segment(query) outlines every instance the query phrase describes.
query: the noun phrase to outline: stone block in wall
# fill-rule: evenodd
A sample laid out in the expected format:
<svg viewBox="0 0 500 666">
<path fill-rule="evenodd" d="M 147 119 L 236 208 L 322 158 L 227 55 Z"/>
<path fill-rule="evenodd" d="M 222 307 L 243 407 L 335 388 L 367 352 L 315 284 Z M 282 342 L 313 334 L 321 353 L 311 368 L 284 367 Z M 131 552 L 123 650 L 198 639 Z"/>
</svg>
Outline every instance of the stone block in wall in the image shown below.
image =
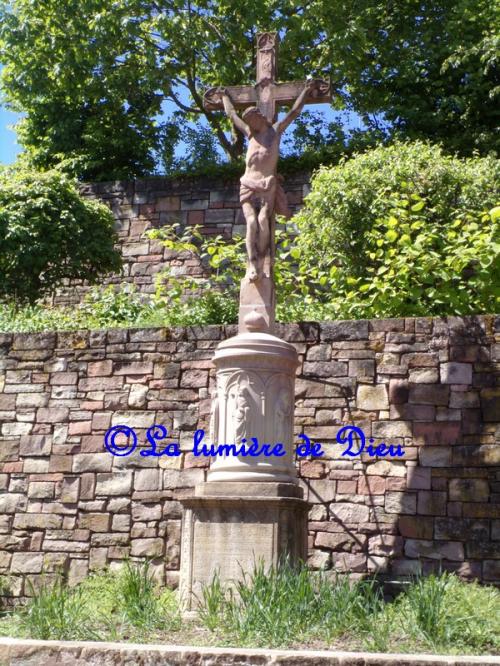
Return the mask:
<svg viewBox="0 0 500 666">
<path fill-rule="evenodd" d="M 213 209 L 209 209 L 205 211 L 204 221 L 207 225 L 214 224 L 232 224 L 235 218 L 235 214 L 233 209 L 226 208 L 220 209 L 215 208 Z"/>
<path fill-rule="evenodd" d="M 10 571 L 14 574 L 35 573 L 39 573 L 42 571 L 43 563 L 43 553 L 33 553 L 13 553 L 11 563 Z"/>
<path fill-rule="evenodd" d="M 449 490 L 450 500 L 455 501 L 484 502 L 489 500 L 490 489 L 488 481 L 483 479 L 468 478 L 470 479 L 451 479 L 449 483 Z"/>
<path fill-rule="evenodd" d="M 181 201 L 179 196 L 159 196 L 156 201 L 155 208 L 157 212 L 168 212 L 180 210 Z"/>
<path fill-rule="evenodd" d="M 398 556 L 402 555 L 404 542 L 403 537 L 395 535 L 390 535 L 382 534 L 373 537 L 368 540 L 368 551 L 370 555 L 389 556 Z"/>
<path fill-rule="evenodd" d="M 387 443 L 390 443 L 389 440 L 401 437 L 412 437 L 412 423 L 407 421 L 383 421 L 374 421 L 372 425 L 372 433 L 373 437 L 384 438 Z"/>
<path fill-rule="evenodd" d="M 70 562 L 67 575 L 68 579 L 68 583 L 70 586 L 74 586 L 82 582 L 87 577 L 89 568 L 88 563 L 86 560 L 78 558 L 72 558 Z"/>
<path fill-rule="evenodd" d="M 500 446 L 496 445 L 484 445 L 476 446 L 455 446 L 452 450 L 452 459 L 453 465 L 459 465 L 476 467 L 500 465 Z"/>
<path fill-rule="evenodd" d="M 320 323 L 320 334 L 321 340 L 331 342 L 349 340 L 368 340 L 369 329 L 369 325 L 368 321 L 360 320 L 355 321 L 341 321 L 329 323 Z"/>
<path fill-rule="evenodd" d="M 89 362 L 87 368 L 87 375 L 90 377 L 94 377 L 107 376 L 111 375 L 113 366 L 113 362 L 110 360 L 103 360 L 99 361 Z"/>
<path fill-rule="evenodd" d="M 308 567 L 314 570 L 326 570 L 330 568 L 331 562 L 331 554 L 327 551 L 323 551 L 314 549 L 308 558 L 307 563 Z"/>
<path fill-rule="evenodd" d="M 427 517 L 404 515 L 400 515 L 397 522 L 399 533 L 404 537 L 408 537 L 416 539 L 426 539 L 424 540 L 432 539 L 434 527 L 434 519 Z"/>
<path fill-rule="evenodd" d="M 204 198 L 202 199 L 185 199 L 181 200 L 181 210 L 204 210 L 208 209 L 209 205 L 209 198 Z"/>
<path fill-rule="evenodd" d="M 67 422 L 69 417 L 69 407 L 63 407 L 39 408 L 37 411 L 37 422 L 40 423 L 50 423 L 50 424 Z"/>
<path fill-rule="evenodd" d="M 469 518 L 500 518 L 500 504 L 496 503 L 486 503 L 477 502 L 473 503 L 462 503 L 462 512 L 464 517 Z"/>
<path fill-rule="evenodd" d="M 0 513 L 15 513 L 18 511 L 22 511 L 25 509 L 27 502 L 27 498 L 25 494 L 7 493 L 9 494 L 0 495 Z"/>
<path fill-rule="evenodd" d="M 418 492 L 417 513 L 420 515 L 445 516 L 447 508 L 447 493 L 445 492 L 423 490 Z"/>
<path fill-rule="evenodd" d="M 356 377 L 360 382 L 369 381 L 373 381 L 375 374 L 375 361 L 372 359 L 357 359 L 353 360 L 349 360 L 348 368 L 348 372 L 349 376 Z"/>
<path fill-rule="evenodd" d="M 409 386 L 409 403 L 417 404 L 443 405 L 447 406 L 449 401 L 449 394 L 450 390 L 449 386 L 443 385 L 422 385 L 418 384 Z"/>
<path fill-rule="evenodd" d="M 353 573 L 361 572 L 362 573 L 367 571 L 367 555 L 362 553 L 338 553 L 332 552 L 332 564 L 334 571 L 340 572 Z"/>
<path fill-rule="evenodd" d="M 358 494 L 363 495 L 384 495 L 386 491 L 386 477 L 380 476 L 370 475 L 372 476 L 360 476 L 357 486 L 357 490 Z"/>
<path fill-rule="evenodd" d="M 29 484 L 28 491 L 28 498 L 50 499 L 54 497 L 55 492 L 54 483 L 48 482 L 33 482 Z"/>
<path fill-rule="evenodd" d="M 435 523 L 435 530 L 434 535 L 436 539 L 445 540 L 468 541 L 477 541 L 486 542 L 489 538 L 489 522 L 486 520 L 480 520 L 461 518 L 436 518 Z"/>
<path fill-rule="evenodd" d="M 132 522 L 142 521 L 146 522 L 153 521 L 159 521 L 162 516 L 161 505 L 158 503 L 132 502 Z"/>
<path fill-rule="evenodd" d="M 180 559 L 181 528 L 180 521 L 176 520 L 167 520 L 166 531 L 165 562 L 167 569 L 174 569 L 179 567 Z"/>
<path fill-rule="evenodd" d="M 43 530 L 58 529 L 62 527 L 63 518 L 61 515 L 57 515 L 46 513 L 33 513 L 16 513 L 14 518 L 13 527 L 20 530 Z"/>
<path fill-rule="evenodd" d="M 143 469 L 135 472 L 134 483 L 134 490 L 158 490 L 161 486 L 161 469 L 150 468 L 152 469 Z"/>
<path fill-rule="evenodd" d="M 367 385 L 362 385 L 358 386 L 356 399 L 357 407 L 365 411 L 385 410 L 389 408 L 389 401 L 386 386 L 382 384 L 373 386 Z"/>
<path fill-rule="evenodd" d="M 312 503 L 327 503 L 331 502 L 335 499 L 336 489 L 336 481 L 328 479 L 322 480 L 313 479 L 313 480 L 308 481 L 307 485 L 308 489 L 308 501 Z"/>
<path fill-rule="evenodd" d="M 350 503 L 336 502 L 330 506 L 330 517 L 335 523 L 348 524 L 362 524 L 368 522 L 369 518 L 369 508 L 365 505 Z"/>
<path fill-rule="evenodd" d="M 133 539 L 131 542 L 131 556 L 136 557 L 162 557 L 164 550 L 164 540 L 161 538 L 146 538 L 144 539 Z"/>
<path fill-rule="evenodd" d="M 485 560 L 483 563 L 483 576 L 485 581 L 500 581 L 500 560 Z"/>
<path fill-rule="evenodd" d="M 463 561 L 465 556 L 463 544 L 459 542 L 443 542 L 411 539 L 407 539 L 405 543 L 405 556 L 412 558 L 419 558 L 423 557 L 438 560 L 445 559 L 455 561 Z"/>
<path fill-rule="evenodd" d="M 434 368 L 419 368 L 415 369 L 411 369 L 409 372 L 409 382 L 417 384 L 434 384 L 439 381 L 439 377 L 438 370 Z"/>
<path fill-rule="evenodd" d="M 101 453 L 85 453 L 81 454 L 77 454 L 73 456 L 73 466 L 72 473 L 91 472 L 109 472 L 111 469 L 113 460 L 111 454 L 104 455 Z"/>
<path fill-rule="evenodd" d="M 500 421 L 500 388 L 486 388 L 481 390 L 480 395 L 481 412 L 484 420 L 488 422 L 496 422 Z"/>
<path fill-rule="evenodd" d="M 1 427 L 1 435 L 5 438 L 20 436 L 30 434 L 33 428 L 33 424 L 30 423 L 14 422 L 3 423 Z"/>
<path fill-rule="evenodd" d="M 82 529 L 87 529 L 91 532 L 107 532 L 110 524 L 110 517 L 109 513 L 80 513 L 78 520 L 78 526 Z"/>
<path fill-rule="evenodd" d="M 440 379 L 442 384 L 461 384 L 470 385 L 472 381 L 472 364 L 452 362 L 440 363 Z"/>
<path fill-rule="evenodd" d="M 123 532 L 129 532 L 131 524 L 131 516 L 124 514 L 118 514 L 113 516 L 112 521 L 112 528 L 111 526 L 112 531 Z"/>
<path fill-rule="evenodd" d="M 420 464 L 425 467 L 446 467 L 452 464 L 452 450 L 450 447 L 432 446 L 427 445 L 419 448 L 418 456 L 419 455 Z M 453 454 L 455 454 L 455 450 L 453 450 Z"/>
<path fill-rule="evenodd" d="M 415 514 L 417 505 L 417 493 L 401 492 L 387 492 L 385 496 L 385 510 L 387 513 L 406 514 Z"/>
<path fill-rule="evenodd" d="M 387 460 L 377 460 L 379 461 L 368 464 L 365 469 L 367 475 L 394 476 L 402 477 L 406 476 L 406 468 L 403 462 L 394 462 Z"/>
<path fill-rule="evenodd" d="M 95 492 L 96 496 L 102 495 L 106 496 L 110 495 L 125 496 L 129 494 L 132 488 L 132 472 L 120 471 L 116 471 L 112 473 L 98 473 L 96 476 L 96 483 Z"/>
<path fill-rule="evenodd" d="M 415 490 L 430 490 L 431 486 L 431 469 L 422 467 L 408 467 L 407 482 L 407 488 Z"/>
<path fill-rule="evenodd" d="M 354 552 L 362 550 L 363 544 L 360 539 L 347 532 L 317 532 L 316 534 L 314 543 L 315 547 L 326 548 L 330 550 L 337 551 Z M 363 536 L 363 540 L 366 541 L 366 537 Z"/>
<path fill-rule="evenodd" d="M 142 410 L 135 411 L 116 411 L 112 417 L 112 425 L 124 425 L 134 429 L 146 429 L 151 427 L 155 421 L 155 416 L 154 412 Z"/>
<path fill-rule="evenodd" d="M 12 461 L 17 461 L 19 457 L 19 453 L 20 449 L 19 439 L 17 438 L 0 438 L 0 463 Z"/>
<path fill-rule="evenodd" d="M 391 379 L 389 382 L 389 400 L 391 405 L 396 404 L 403 404 L 408 402 L 409 394 L 409 390 L 408 381 L 405 379 Z"/>
<path fill-rule="evenodd" d="M 43 551 L 54 552 L 79 553 L 88 553 L 90 549 L 90 544 L 86 541 L 67 540 L 49 539 L 44 539 L 43 546 Z"/>
</svg>

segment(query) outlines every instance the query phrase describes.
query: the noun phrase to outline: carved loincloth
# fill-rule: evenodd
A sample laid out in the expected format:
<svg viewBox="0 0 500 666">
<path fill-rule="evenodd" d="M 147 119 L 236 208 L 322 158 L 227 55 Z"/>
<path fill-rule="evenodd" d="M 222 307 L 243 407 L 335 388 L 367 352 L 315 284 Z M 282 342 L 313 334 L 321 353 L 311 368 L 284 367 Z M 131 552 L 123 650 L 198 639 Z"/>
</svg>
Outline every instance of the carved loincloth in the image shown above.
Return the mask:
<svg viewBox="0 0 500 666">
<path fill-rule="evenodd" d="M 253 197 L 259 197 L 259 195 L 272 195 L 274 190 L 274 213 L 285 216 L 288 220 L 291 216 L 285 192 L 281 184 L 282 180 L 282 176 L 271 176 L 260 178 L 261 179 L 250 178 L 243 176 L 240 180 L 240 203 L 252 202 Z"/>
</svg>

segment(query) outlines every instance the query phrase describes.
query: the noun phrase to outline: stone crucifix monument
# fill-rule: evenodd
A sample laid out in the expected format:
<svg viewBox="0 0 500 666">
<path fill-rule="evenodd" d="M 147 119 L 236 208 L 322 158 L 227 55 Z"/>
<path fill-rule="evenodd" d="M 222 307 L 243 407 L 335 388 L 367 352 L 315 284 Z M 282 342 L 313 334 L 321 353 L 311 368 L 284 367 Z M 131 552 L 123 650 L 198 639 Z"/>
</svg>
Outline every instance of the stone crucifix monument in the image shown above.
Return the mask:
<svg viewBox="0 0 500 666">
<path fill-rule="evenodd" d="M 196 487 L 194 493 L 180 498 L 183 508 L 180 591 L 187 612 L 195 607 L 203 586 L 218 572 L 222 581 L 229 582 L 252 570 L 256 562 L 263 561 L 267 565 L 276 564 L 285 553 L 294 561 L 307 557 L 307 506 L 298 482 L 294 462 L 293 430 L 295 373 L 298 363 L 294 347 L 274 335 L 275 295 L 273 278 L 275 214 L 288 214 L 286 198 L 277 169 L 280 139 L 284 131 L 300 113 L 306 103 L 330 102 L 330 82 L 322 80 L 276 83 L 277 36 L 274 32 L 257 34 L 257 82 L 255 86 L 239 86 L 208 89 L 204 100 L 206 109 L 223 109 L 234 125 L 248 138 L 245 172 L 241 179 L 240 200 L 246 223 L 247 271 L 241 284 L 238 335 L 219 344 L 215 354 L 216 390 L 212 399 L 210 445 L 230 445 L 212 460 L 206 483 Z M 277 120 L 277 105 L 292 105 L 283 119 Z M 269 444 L 268 451 L 275 450 L 279 455 L 265 455 L 262 444 Z M 252 445 L 260 454 L 256 456 L 249 455 Z M 244 110 L 240 118 L 235 109 Z"/>
</svg>

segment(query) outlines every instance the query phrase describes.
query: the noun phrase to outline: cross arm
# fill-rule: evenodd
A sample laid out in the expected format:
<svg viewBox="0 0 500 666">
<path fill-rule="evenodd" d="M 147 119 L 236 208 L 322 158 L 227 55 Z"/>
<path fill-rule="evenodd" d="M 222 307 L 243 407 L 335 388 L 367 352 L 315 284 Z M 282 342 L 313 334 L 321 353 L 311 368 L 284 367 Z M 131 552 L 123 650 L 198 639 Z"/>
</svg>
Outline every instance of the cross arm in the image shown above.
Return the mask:
<svg viewBox="0 0 500 666">
<path fill-rule="evenodd" d="M 293 104 L 302 92 L 306 84 L 306 81 L 294 81 L 275 84 L 273 91 L 273 95 L 274 99 L 278 105 L 284 105 Z M 318 84 L 316 89 L 309 92 L 305 97 L 304 104 L 330 103 L 332 99 L 330 80 L 316 79 Z"/>
<path fill-rule="evenodd" d="M 255 106 L 258 100 L 256 91 L 254 86 L 226 86 L 225 88 L 228 92 L 236 109 L 244 109 L 251 106 Z M 204 95 L 203 104 L 204 108 L 209 111 L 220 110 L 224 110 L 223 102 L 220 87 L 212 87 L 207 90 Z"/>
<path fill-rule="evenodd" d="M 318 103 L 321 98 L 327 98 L 327 102 L 332 98 L 329 94 L 329 82 L 321 80 L 308 80 L 305 85 L 297 81 L 300 87 L 300 91 L 298 95 L 295 99 L 292 107 L 283 119 L 277 122 L 274 126 L 279 133 L 284 132 L 289 125 L 299 116 L 303 108 L 306 103 Z M 288 92 L 293 92 L 293 87 L 295 87 L 295 83 L 290 84 L 283 84 L 289 87 L 282 91 L 282 103 L 289 100 Z M 278 101 L 276 94 L 275 96 L 276 101 Z M 287 93 L 286 101 L 284 98 Z"/>
</svg>

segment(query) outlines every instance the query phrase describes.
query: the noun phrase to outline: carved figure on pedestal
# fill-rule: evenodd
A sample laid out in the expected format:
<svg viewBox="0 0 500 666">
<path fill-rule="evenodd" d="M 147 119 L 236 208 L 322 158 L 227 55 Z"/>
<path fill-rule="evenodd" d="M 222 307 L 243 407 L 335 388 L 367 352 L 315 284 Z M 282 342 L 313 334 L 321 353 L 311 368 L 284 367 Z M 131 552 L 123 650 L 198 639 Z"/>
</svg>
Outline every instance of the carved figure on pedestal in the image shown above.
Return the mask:
<svg viewBox="0 0 500 666">
<path fill-rule="evenodd" d="M 239 444 L 243 438 L 248 438 L 253 435 L 247 431 L 250 418 L 251 404 L 251 397 L 248 387 L 244 385 L 238 384 L 236 398 L 234 417 L 234 439 L 236 444 Z"/>
<path fill-rule="evenodd" d="M 240 182 L 240 201 L 247 226 L 246 241 L 248 264 L 247 278 L 251 281 L 258 281 L 263 275 L 264 258 L 271 253 L 271 221 L 274 214 L 290 216 L 285 193 L 282 187 L 280 178 L 277 174 L 280 138 L 286 129 L 300 113 L 308 96 L 313 96 L 320 93 L 324 82 L 315 80 L 308 80 L 288 114 L 281 120 L 272 124 L 255 105 L 246 109 L 240 118 L 234 108 L 228 89 L 221 87 L 220 92 L 226 114 L 237 128 L 248 138 L 248 147 L 246 157 L 246 170 Z"/>
</svg>

